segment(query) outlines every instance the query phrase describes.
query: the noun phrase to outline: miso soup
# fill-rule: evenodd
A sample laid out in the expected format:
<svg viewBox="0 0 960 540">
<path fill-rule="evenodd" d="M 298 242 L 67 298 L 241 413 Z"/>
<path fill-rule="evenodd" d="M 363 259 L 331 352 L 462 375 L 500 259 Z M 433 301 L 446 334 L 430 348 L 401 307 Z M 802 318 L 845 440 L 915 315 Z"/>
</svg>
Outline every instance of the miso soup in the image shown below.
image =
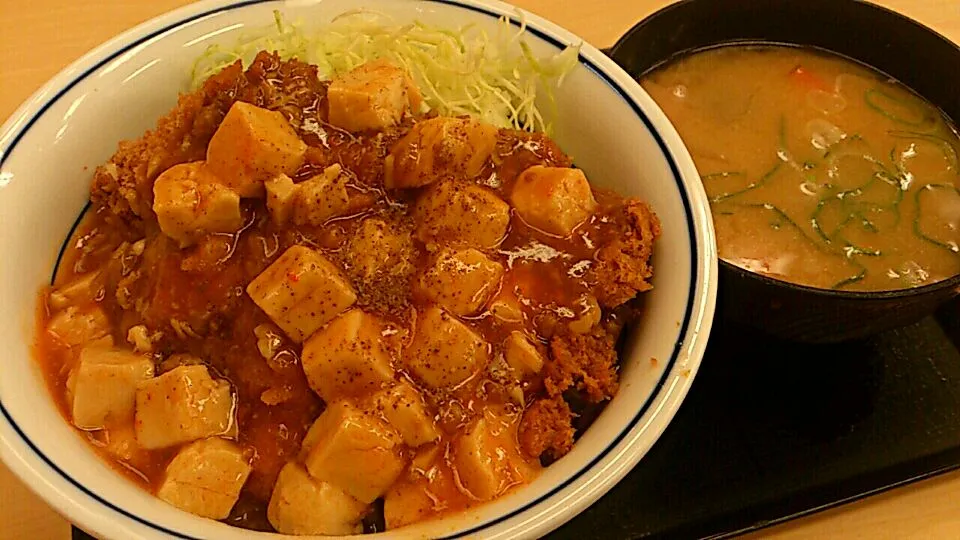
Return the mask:
<svg viewBox="0 0 960 540">
<path fill-rule="evenodd" d="M 732 45 L 691 53 L 652 72 L 640 81 L 677 128 L 694 159 L 711 202 L 721 258 L 740 267 L 794 283 L 821 288 L 876 291 L 908 288 L 936 282 L 960 273 L 960 175 L 957 132 L 939 110 L 896 81 L 851 60 L 810 49 L 781 46 Z"/>
</svg>

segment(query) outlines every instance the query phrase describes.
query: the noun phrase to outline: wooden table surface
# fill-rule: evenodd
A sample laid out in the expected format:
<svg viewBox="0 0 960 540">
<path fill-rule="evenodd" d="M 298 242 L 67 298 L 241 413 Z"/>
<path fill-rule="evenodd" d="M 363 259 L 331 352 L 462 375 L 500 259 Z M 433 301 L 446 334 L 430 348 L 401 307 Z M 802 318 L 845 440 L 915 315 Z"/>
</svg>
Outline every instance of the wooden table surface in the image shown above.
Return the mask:
<svg viewBox="0 0 960 540">
<path fill-rule="evenodd" d="M 55 73 L 93 47 L 122 31 L 165 11 L 186 4 L 189 0 L 0 0 L 0 112 L 0 119 L 6 119 L 20 103 Z M 854 503 L 762 531 L 752 537 L 785 539 L 804 538 L 960 538 L 960 476 L 958 472 L 904 487 Z M 669 2 L 664 0 L 514 0 L 514 4 L 544 16 L 578 34 L 596 46 L 607 47 L 636 22 Z M 0 463 L 0 539 L 69 539 L 69 525 L 32 494 Z M 960 0 L 878 0 L 883 4 L 918 20 L 960 43 Z"/>
</svg>

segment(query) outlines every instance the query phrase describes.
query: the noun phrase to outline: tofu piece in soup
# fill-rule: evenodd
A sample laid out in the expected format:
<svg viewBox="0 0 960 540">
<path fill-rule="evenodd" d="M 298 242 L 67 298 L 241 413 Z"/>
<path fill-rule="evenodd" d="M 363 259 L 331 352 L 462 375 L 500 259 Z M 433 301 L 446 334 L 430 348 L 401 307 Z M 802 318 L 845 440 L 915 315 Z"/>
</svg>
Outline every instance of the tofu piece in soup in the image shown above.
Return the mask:
<svg viewBox="0 0 960 540">
<path fill-rule="evenodd" d="M 264 109 L 248 103 L 237 101 L 230 108 L 208 145 L 206 159 L 209 168 L 223 184 L 237 192 L 242 197 L 262 197 L 264 193 L 264 182 L 280 174 L 293 175 L 302 163 L 307 147 L 281 113 Z"/>
<path fill-rule="evenodd" d="M 331 124 L 352 132 L 372 130 L 381 130 L 398 124 L 409 111 L 417 112 L 422 100 L 418 90 L 404 71 L 385 60 L 379 59 L 361 65 L 347 73 L 335 78 L 331 82 L 327 92 L 329 111 L 328 119 Z"/>
<path fill-rule="evenodd" d="M 384 516 L 387 529 L 392 530 L 419 521 L 436 513 L 435 494 L 455 487 L 455 481 L 450 473 L 444 468 L 437 467 L 438 462 L 445 460 L 446 444 L 433 444 L 420 447 L 413 458 L 407 472 L 384 496 Z"/>
<path fill-rule="evenodd" d="M 537 165 L 526 169 L 517 179 L 511 192 L 510 199 L 520 217 L 528 224 L 546 232 L 559 236 L 569 236 L 575 228 L 585 221 L 593 214 L 597 205 L 588 181 L 580 169 L 557 167 L 546 167 Z"/>
<path fill-rule="evenodd" d="M 497 290 L 504 271 L 503 266 L 475 249 L 469 248 L 462 250 L 444 250 L 434 257 L 430 266 L 421 274 L 416 286 L 417 293 L 427 300 L 442 306 L 452 313 L 461 316 L 473 315 L 480 310 Z"/>
<path fill-rule="evenodd" d="M 410 232 L 406 229 L 401 229 L 396 223 L 388 222 L 378 218 L 366 218 L 360 225 L 346 246 L 346 259 L 352 267 L 353 275 L 365 281 L 375 280 L 378 276 L 393 275 L 402 275 L 416 262 L 414 244 Z"/>
<path fill-rule="evenodd" d="M 399 435 L 385 422 L 345 401 L 340 401 L 330 405 L 318 418 L 308 432 L 302 444 L 301 456 L 308 472 L 314 479 L 331 483 L 363 503 L 371 503 L 383 494 L 393 484 L 407 464 L 401 454 L 402 442 Z"/>
<path fill-rule="evenodd" d="M 154 365 L 152 359 L 146 356 L 119 349 L 92 346 L 84 348 L 80 354 L 79 364 L 71 378 L 72 390 L 72 413 L 74 425 L 81 429 L 93 430 L 130 423 L 133 418 L 135 409 L 137 385 L 142 381 L 148 380 L 154 376 Z"/>
<path fill-rule="evenodd" d="M 364 201 L 363 197 L 351 198 L 348 189 L 348 178 L 339 164 L 334 164 L 315 176 L 296 184 L 286 175 L 282 174 L 265 181 L 267 207 L 273 222 L 281 226 L 285 226 L 292 222 L 296 226 L 321 226 L 331 219 L 359 209 Z"/>
<path fill-rule="evenodd" d="M 402 482 L 391 488 L 384 497 L 384 517 L 387 530 L 393 530 L 400 527 L 417 522 L 435 513 L 435 502 L 427 488 L 419 483 L 411 482 Z"/>
<path fill-rule="evenodd" d="M 162 482 L 157 491 L 157 497 L 183 510 L 202 517 L 219 520 L 228 517 L 251 471 L 249 459 L 236 444 L 220 438 L 207 438 L 184 446 L 167 466 Z"/>
<path fill-rule="evenodd" d="M 330 219 L 348 213 L 351 209 L 351 201 L 347 188 L 348 179 L 339 165 L 335 164 L 309 179 L 297 184 L 297 192 L 293 205 L 293 223 L 298 226 L 320 226 Z"/>
<path fill-rule="evenodd" d="M 333 263 L 317 252 L 304 246 L 296 245 L 288 249 L 248 285 L 247 292 L 253 300 L 293 341 L 300 343 L 325 324 L 353 305 L 358 298 L 352 286 Z"/>
<path fill-rule="evenodd" d="M 472 183 L 453 180 L 447 180 L 428 187 L 420 196 L 416 204 L 413 214 L 416 224 L 415 234 L 423 243 L 485 249 L 491 249 L 497 246 L 506 235 L 510 220 L 510 206 L 490 190 Z"/>
<path fill-rule="evenodd" d="M 434 306 L 418 313 L 414 335 L 411 344 L 403 351 L 403 361 L 413 376 L 432 389 L 454 388 L 473 376 L 488 364 L 490 356 L 490 347 L 475 331 L 451 314 L 438 307 Z"/>
<path fill-rule="evenodd" d="M 203 162 L 193 162 L 173 166 L 162 173 L 156 180 L 153 186 L 154 199 L 153 210 L 156 215 L 162 232 L 179 243 L 181 247 L 191 245 L 210 233 L 232 233 L 240 229 L 243 223 L 240 207 L 240 198 L 237 193 L 219 183 L 219 179 L 207 170 Z"/>
<path fill-rule="evenodd" d="M 132 422 L 122 426 L 111 426 L 106 435 L 106 442 L 103 448 L 107 453 L 128 464 L 135 463 L 138 459 L 140 463 L 149 462 L 150 456 L 149 451 L 142 449 L 137 442 L 136 437 L 136 433 Z"/>
<path fill-rule="evenodd" d="M 281 227 L 287 226 L 291 220 L 293 214 L 294 204 L 299 193 L 299 188 L 288 175 L 282 173 L 267 180 L 264 183 L 266 194 L 266 205 L 272 221 L 277 225 Z"/>
<path fill-rule="evenodd" d="M 55 337 L 57 341 L 68 346 L 73 347 L 87 344 L 104 339 L 111 342 L 110 335 L 110 322 L 102 309 L 96 306 L 83 308 L 71 306 L 56 314 L 51 318 L 47 326 L 47 332 Z"/>
<path fill-rule="evenodd" d="M 344 398 L 368 395 L 393 383 L 394 373 L 389 353 L 383 343 L 382 335 L 383 325 L 378 317 L 355 308 L 343 314 L 318 331 L 304 344 L 301 363 L 308 382 L 313 390 L 328 403 Z"/>
<path fill-rule="evenodd" d="M 267 510 L 267 517 L 271 525 L 281 534 L 298 535 L 345 535 L 358 534 L 362 532 L 361 520 L 367 511 L 368 507 L 332 484 L 312 478 L 301 465 L 292 462 L 286 464 L 281 470 L 274 486 Z"/>
<path fill-rule="evenodd" d="M 504 351 L 504 358 L 507 363 L 516 373 L 521 378 L 534 375 L 540 372 L 544 364 L 544 360 L 543 356 L 533 342 L 520 331 L 512 331 L 505 340 L 503 347 Z"/>
<path fill-rule="evenodd" d="M 500 324 L 509 325 L 518 325 L 524 322 L 525 316 L 519 300 L 513 292 L 501 288 L 499 292 L 490 302 L 487 308 L 489 312 Z"/>
<path fill-rule="evenodd" d="M 500 495 L 510 486 L 523 479 L 523 470 L 526 466 L 521 460 L 516 447 L 515 436 L 508 436 L 514 428 L 499 417 L 488 412 L 484 416 L 474 421 L 453 443 L 454 457 L 453 462 L 458 478 L 465 489 L 475 498 L 481 500 L 489 500 Z"/>
<path fill-rule="evenodd" d="M 51 310 L 60 310 L 72 306 L 91 303 L 96 301 L 96 297 L 104 293 L 104 277 L 102 271 L 93 271 L 77 277 L 67 283 L 61 285 L 51 292 L 48 298 L 48 305 Z"/>
<path fill-rule="evenodd" d="M 221 380 L 214 380 L 204 365 L 186 365 L 140 383 L 136 393 L 135 427 L 139 446 L 148 449 L 163 448 L 227 433 L 235 427 L 234 412 L 235 406 L 231 388 L 228 382 Z"/>
<path fill-rule="evenodd" d="M 428 409 L 422 397 L 414 387 L 406 382 L 400 382 L 394 386 L 380 391 L 374 396 L 373 403 L 374 409 L 399 433 L 405 444 L 414 448 L 435 440 L 440 436 L 434 417 Z"/>
<path fill-rule="evenodd" d="M 387 188 L 412 188 L 424 186 L 444 178 L 472 179 L 479 175 L 496 147 L 497 130 L 494 126 L 472 119 L 445 117 L 438 117 L 420 121 L 401 139 L 394 146 L 384 162 L 384 183 Z"/>
</svg>

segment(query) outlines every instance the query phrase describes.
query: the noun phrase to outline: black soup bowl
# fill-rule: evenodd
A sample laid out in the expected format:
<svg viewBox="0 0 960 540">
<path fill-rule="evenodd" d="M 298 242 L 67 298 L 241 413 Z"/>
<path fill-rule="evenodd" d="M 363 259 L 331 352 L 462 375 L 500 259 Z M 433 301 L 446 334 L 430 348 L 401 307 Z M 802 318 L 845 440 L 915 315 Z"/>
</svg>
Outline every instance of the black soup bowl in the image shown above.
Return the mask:
<svg viewBox="0 0 960 540">
<path fill-rule="evenodd" d="M 833 52 L 867 65 L 907 85 L 955 121 L 960 120 L 960 47 L 936 32 L 896 12 L 858 0 L 682 0 L 655 13 L 634 26 L 612 47 L 610 55 L 636 79 L 680 56 L 699 49 L 740 42 L 809 46 Z M 744 323 L 781 338 L 810 343 L 827 343 L 862 338 L 875 333 L 915 322 L 960 293 L 960 275 L 917 288 L 876 292 L 838 291 L 797 285 L 758 274 L 721 260 L 718 313 L 728 320 Z"/>
</svg>

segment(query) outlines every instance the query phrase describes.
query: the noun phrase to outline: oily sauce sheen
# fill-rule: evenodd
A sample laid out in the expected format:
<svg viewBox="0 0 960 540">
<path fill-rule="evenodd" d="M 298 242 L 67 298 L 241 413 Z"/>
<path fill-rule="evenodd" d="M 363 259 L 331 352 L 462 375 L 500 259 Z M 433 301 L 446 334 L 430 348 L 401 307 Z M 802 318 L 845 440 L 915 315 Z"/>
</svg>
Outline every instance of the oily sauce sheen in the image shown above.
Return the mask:
<svg viewBox="0 0 960 540">
<path fill-rule="evenodd" d="M 142 138 L 122 143 L 116 155 L 96 173 L 91 193 L 93 206 L 68 243 L 53 286 L 41 294 L 36 351 L 52 392 L 67 420 L 71 422 L 71 378 L 77 369 L 79 350 L 92 345 L 81 337 L 67 344 L 58 325 L 65 314 L 76 317 L 103 312 L 110 330 L 93 344 L 128 350 L 145 340 L 159 376 L 183 365 L 202 364 L 216 380 L 228 380 L 235 403 L 235 424 L 220 436 L 236 442 L 253 467 L 227 522 L 248 529 L 273 530 L 265 511 L 281 468 L 297 459 L 307 430 L 328 406 L 310 387 L 301 364 L 302 346 L 288 338 L 246 292 L 248 285 L 289 248 L 304 245 L 332 261 L 355 288 L 358 308 L 383 320 L 381 342 L 391 353 L 397 381 L 411 384 L 421 393 L 440 430 L 440 440 L 423 447 L 401 451 L 408 467 L 397 483 L 418 485 L 431 501 L 421 520 L 470 507 L 481 502 L 465 491 L 452 458 L 453 445 L 477 419 L 487 419 L 492 437 L 504 443 L 506 468 L 495 495 L 532 480 L 543 464 L 561 457 L 586 425 L 576 417 L 592 418 L 617 389 L 616 339 L 633 314 L 628 300 L 650 287 L 652 243 L 660 226 L 645 204 L 606 191 L 592 190 L 597 204 L 592 216 L 567 236 L 552 235 L 527 224 L 511 210 L 508 234 L 483 253 L 505 269 L 492 300 L 475 314 L 459 318 L 488 344 L 493 362 L 456 387 L 430 391 L 403 366 L 418 316 L 430 308 L 429 294 L 417 282 L 442 246 L 440 240 L 424 242 L 417 235 L 416 203 L 425 189 L 385 189 L 382 163 L 398 140 L 422 119 L 406 117 L 400 125 L 373 133 L 352 134 L 327 123 L 326 83 L 317 80 L 315 67 L 261 53 L 247 71 L 236 64 L 210 79 L 199 91 L 181 96 L 178 106 Z M 204 159 L 205 147 L 228 109 L 237 100 L 282 113 L 308 147 L 303 164 L 291 177 L 298 184 L 337 164 L 346 172 L 352 211 L 317 225 L 277 225 L 261 198 L 241 200 L 242 226 L 236 233 L 212 233 L 185 248 L 163 234 L 151 209 L 153 178 L 175 164 Z M 571 161 L 546 135 L 499 129 L 492 156 L 470 181 L 506 201 L 518 176 L 533 165 L 572 167 Z M 109 462 L 144 487 L 156 493 L 179 446 L 149 451 L 139 447 L 131 425 L 115 425 L 80 433 Z M 496 365 L 504 342 L 517 330 L 532 338 L 545 361 L 542 371 L 515 384 L 505 380 Z M 357 240 L 371 228 L 391 231 L 403 240 L 391 252 L 370 252 Z M 515 317 L 494 313 L 491 306 L 499 298 L 513 299 L 519 310 Z M 365 521 L 367 530 L 383 530 L 382 517 L 373 512 Z M 369 270 L 386 259 L 385 270 Z"/>
<path fill-rule="evenodd" d="M 693 156 L 711 202 L 721 258 L 736 265 L 794 283 L 821 288 L 870 291 L 901 289 L 934 283 L 960 273 L 960 168 L 957 163 L 960 138 L 941 112 L 901 84 L 850 60 L 808 49 L 777 46 L 726 46 L 690 54 L 655 70 L 640 81 L 675 125 Z"/>
</svg>

